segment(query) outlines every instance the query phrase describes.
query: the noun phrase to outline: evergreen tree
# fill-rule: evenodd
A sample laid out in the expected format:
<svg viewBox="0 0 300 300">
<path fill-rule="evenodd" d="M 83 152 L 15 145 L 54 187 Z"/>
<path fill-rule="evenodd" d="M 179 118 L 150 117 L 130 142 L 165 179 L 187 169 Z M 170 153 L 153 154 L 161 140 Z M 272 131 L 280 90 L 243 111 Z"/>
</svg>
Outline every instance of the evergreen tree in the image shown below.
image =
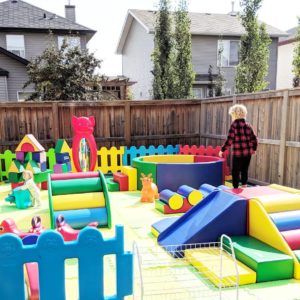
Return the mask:
<svg viewBox="0 0 300 300">
<path fill-rule="evenodd" d="M 101 99 L 101 87 L 98 80 L 98 76 L 94 75 L 95 69 L 100 67 L 101 61 L 96 58 L 86 50 L 81 50 L 77 47 L 69 47 L 69 46 L 65 39 L 60 49 L 53 43 L 39 56 L 34 59 L 27 67 L 27 71 L 29 79 L 25 84 L 24 88 L 32 83 L 35 87 L 35 91 L 28 100 L 96 100 Z"/>
<path fill-rule="evenodd" d="M 209 83 L 207 87 L 208 89 L 208 97 L 213 97 L 213 76 L 212 72 L 213 74 L 213 69 L 212 65 L 209 65 L 208 73 L 208 77 Z"/>
<path fill-rule="evenodd" d="M 293 87 L 300 87 L 300 18 L 298 18 L 298 29 L 296 39 L 296 45 L 294 49 L 293 64 L 293 72 L 294 76 L 293 81 Z"/>
<path fill-rule="evenodd" d="M 226 81 L 224 77 L 224 74 L 221 68 L 222 67 L 218 67 L 218 73 L 216 78 L 215 91 L 215 95 L 216 97 L 225 95 L 224 94 L 224 85 Z"/>
<path fill-rule="evenodd" d="M 175 93 L 175 97 L 179 99 L 183 99 L 188 98 L 192 96 L 192 85 L 195 78 L 195 75 L 193 71 L 192 61 L 191 44 L 192 46 L 191 39 L 190 26 L 191 22 L 189 17 L 187 4 L 186 0 L 179 0 L 178 8 L 175 14 L 175 31 L 174 35 L 175 41 Z"/>
<path fill-rule="evenodd" d="M 160 99 L 173 98 L 175 77 L 174 76 L 174 70 L 172 62 L 174 58 L 172 33 L 171 19 L 170 4 L 169 0 L 160 0 L 159 7 L 157 14 L 154 37 L 154 50 L 152 54 L 153 68 L 152 72 L 154 77 L 152 86 L 153 90 L 153 99 Z"/>
<path fill-rule="evenodd" d="M 226 81 L 224 77 L 224 73 L 221 67 L 222 54 L 224 50 L 222 39 L 217 54 L 219 63 L 217 68 L 218 72 L 216 79 L 215 90 L 215 96 L 223 96 L 224 94 L 224 86 Z"/>
<path fill-rule="evenodd" d="M 269 46 L 272 41 L 267 34 L 265 24 L 261 24 L 259 25 L 257 17 L 257 12 L 261 5 L 262 0 L 241 0 L 241 6 L 243 10 L 241 14 L 241 21 L 247 33 L 241 37 L 240 60 L 239 64 L 237 67 L 237 72 L 235 80 L 236 82 L 236 91 L 239 93 L 255 92 L 260 91 L 266 88 L 268 84 L 265 79 L 268 72 Z"/>
</svg>

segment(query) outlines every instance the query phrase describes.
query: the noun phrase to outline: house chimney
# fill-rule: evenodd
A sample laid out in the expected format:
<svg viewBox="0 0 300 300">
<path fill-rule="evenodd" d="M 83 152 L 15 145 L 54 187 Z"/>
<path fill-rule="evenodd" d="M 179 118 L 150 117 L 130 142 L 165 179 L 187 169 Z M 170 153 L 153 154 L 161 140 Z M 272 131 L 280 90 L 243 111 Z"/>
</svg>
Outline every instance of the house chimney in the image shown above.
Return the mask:
<svg viewBox="0 0 300 300">
<path fill-rule="evenodd" d="M 76 22 L 75 6 L 76 5 L 70 5 L 70 3 L 69 1 L 69 5 L 65 5 L 65 18 L 70 20 L 74 22 Z"/>
<path fill-rule="evenodd" d="M 236 16 L 237 14 L 238 13 L 234 11 L 234 9 L 235 1 L 232 1 L 231 4 L 232 7 L 231 12 L 227 13 L 231 16 Z"/>
</svg>

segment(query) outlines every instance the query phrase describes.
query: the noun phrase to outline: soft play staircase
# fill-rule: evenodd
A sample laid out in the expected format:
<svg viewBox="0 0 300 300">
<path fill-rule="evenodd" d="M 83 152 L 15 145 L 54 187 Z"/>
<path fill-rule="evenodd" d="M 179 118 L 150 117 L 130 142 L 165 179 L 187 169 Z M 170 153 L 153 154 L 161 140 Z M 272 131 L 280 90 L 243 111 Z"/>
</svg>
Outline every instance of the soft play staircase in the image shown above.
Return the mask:
<svg viewBox="0 0 300 300">
<path fill-rule="evenodd" d="M 235 253 L 236 259 L 251 269 L 256 272 L 256 282 L 263 282 L 277 280 L 288 279 L 293 278 L 293 266 L 294 262 L 292 257 L 250 236 L 237 236 L 231 237 L 233 244 L 233 248 Z"/>
<path fill-rule="evenodd" d="M 270 214 L 270 216 L 276 226 L 287 243 L 296 256 L 299 262 L 300 260 L 300 210 L 295 210 L 291 211 L 286 211 L 274 213 Z"/>
</svg>

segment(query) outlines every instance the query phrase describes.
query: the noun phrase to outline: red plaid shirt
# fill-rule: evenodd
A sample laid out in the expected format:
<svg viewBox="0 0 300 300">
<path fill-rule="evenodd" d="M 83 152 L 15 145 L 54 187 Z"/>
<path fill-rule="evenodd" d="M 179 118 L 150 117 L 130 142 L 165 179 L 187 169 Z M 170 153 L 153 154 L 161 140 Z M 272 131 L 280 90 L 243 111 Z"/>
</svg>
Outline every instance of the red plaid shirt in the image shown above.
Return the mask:
<svg viewBox="0 0 300 300">
<path fill-rule="evenodd" d="M 233 146 L 232 155 L 238 157 L 243 157 L 252 155 L 256 151 L 258 142 L 257 137 L 254 132 L 250 124 L 246 123 L 245 119 L 237 119 L 233 121 L 229 130 L 227 139 L 220 150 L 223 152 L 231 146 Z"/>
</svg>

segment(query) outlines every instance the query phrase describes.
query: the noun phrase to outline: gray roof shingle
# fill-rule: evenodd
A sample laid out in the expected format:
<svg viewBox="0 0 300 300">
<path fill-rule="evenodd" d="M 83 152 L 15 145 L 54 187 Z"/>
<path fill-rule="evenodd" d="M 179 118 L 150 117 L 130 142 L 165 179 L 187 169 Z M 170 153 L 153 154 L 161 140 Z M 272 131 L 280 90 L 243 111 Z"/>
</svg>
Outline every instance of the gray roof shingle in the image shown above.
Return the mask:
<svg viewBox="0 0 300 300">
<path fill-rule="evenodd" d="M 292 28 L 288 30 L 287 31 L 288 35 L 287 37 L 283 37 L 279 39 L 280 44 L 282 42 L 289 42 L 287 41 L 293 42 L 296 38 L 298 30 L 298 27 L 293 27 L 295 28 Z"/>
<path fill-rule="evenodd" d="M 91 29 L 76 23 L 70 20 L 32 5 L 20 0 L 9 0 L 0 3 L 0 28 L 21 29 L 48 30 L 50 29 L 55 30 L 70 30 L 83 31 L 91 33 L 95 33 L 95 31 Z"/>
<path fill-rule="evenodd" d="M 212 35 L 235 36 L 240 36 L 245 33 L 245 29 L 242 25 L 238 16 L 234 16 L 227 14 L 198 13 L 190 12 L 189 14 L 191 21 L 191 33 L 194 35 Z M 157 11 L 131 9 L 129 12 L 141 23 L 148 28 L 149 32 L 154 32 L 155 19 Z M 275 37 L 286 36 L 286 32 L 280 30 L 270 25 L 266 24 L 266 28 L 268 33 L 271 37 Z"/>
</svg>

